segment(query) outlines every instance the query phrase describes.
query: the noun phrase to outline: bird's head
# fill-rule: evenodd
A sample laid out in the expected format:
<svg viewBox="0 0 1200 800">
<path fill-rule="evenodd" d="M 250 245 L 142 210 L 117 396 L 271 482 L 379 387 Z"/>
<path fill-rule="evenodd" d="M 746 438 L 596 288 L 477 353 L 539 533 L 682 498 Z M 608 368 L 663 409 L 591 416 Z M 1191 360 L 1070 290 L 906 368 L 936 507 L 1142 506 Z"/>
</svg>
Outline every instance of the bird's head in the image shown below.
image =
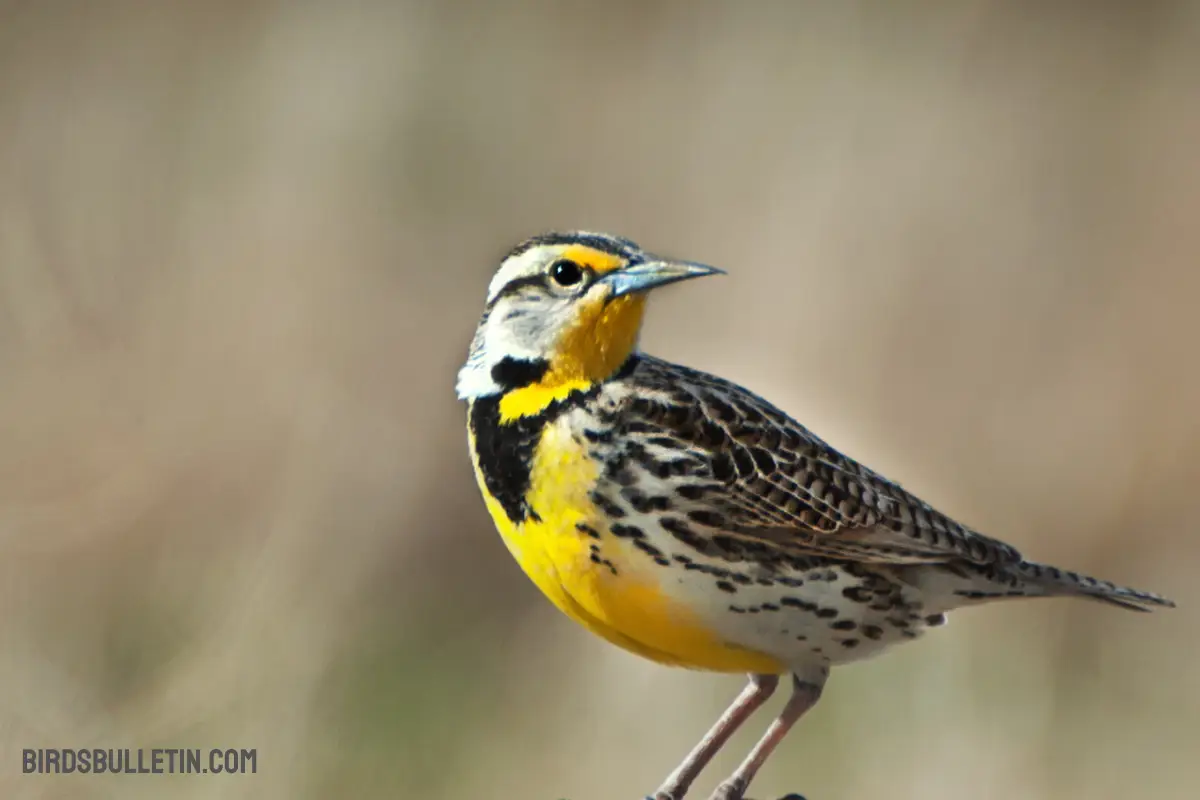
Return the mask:
<svg viewBox="0 0 1200 800">
<path fill-rule="evenodd" d="M 647 291 L 670 283 L 721 272 L 715 268 L 696 263 L 666 259 L 647 253 L 627 239 L 595 233 L 570 232 L 539 235 L 519 244 L 504 259 L 489 286 L 487 304 L 473 340 L 467 362 L 459 372 L 457 390 L 460 399 L 473 399 L 529 387 L 538 391 L 529 394 L 534 403 L 547 403 L 611 377 L 636 349 Z"/>
</svg>

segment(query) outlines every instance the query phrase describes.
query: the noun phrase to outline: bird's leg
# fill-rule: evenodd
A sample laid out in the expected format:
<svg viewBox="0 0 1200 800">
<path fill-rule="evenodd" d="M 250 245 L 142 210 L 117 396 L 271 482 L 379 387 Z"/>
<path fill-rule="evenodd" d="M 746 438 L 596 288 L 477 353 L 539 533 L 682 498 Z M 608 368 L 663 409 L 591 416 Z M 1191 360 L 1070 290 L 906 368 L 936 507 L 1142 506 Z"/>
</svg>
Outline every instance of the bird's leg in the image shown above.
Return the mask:
<svg viewBox="0 0 1200 800">
<path fill-rule="evenodd" d="M 816 682 L 801 679 L 798 675 L 793 675 L 793 693 L 777 718 L 773 721 L 764 735 L 733 774 L 719 785 L 710 800 L 741 800 L 752 779 L 798 719 L 816 704 L 822 692 L 825 676 L 821 675 Z"/>
<path fill-rule="evenodd" d="M 739 695 L 695 747 L 669 776 L 655 794 L 653 800 L 682 800 L 691 784 L 711 759 L 746 720 L 756 710 L 772 695 L 778 684 L 778 676 L 767 674 L 751 674 L 747 685 Z"/>
</svg>

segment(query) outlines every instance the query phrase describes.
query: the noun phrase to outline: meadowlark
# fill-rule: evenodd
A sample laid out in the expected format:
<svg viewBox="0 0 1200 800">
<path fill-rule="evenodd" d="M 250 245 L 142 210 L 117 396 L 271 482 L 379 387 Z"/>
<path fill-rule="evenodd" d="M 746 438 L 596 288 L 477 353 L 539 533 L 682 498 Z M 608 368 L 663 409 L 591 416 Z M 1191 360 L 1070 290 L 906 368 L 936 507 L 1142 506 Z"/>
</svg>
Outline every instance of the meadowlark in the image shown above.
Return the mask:
<svg viewBox="0 0 1200 800">
<path fill-rule="evenodd" d="M 733 774 L 718 786 L 714 800 L 740 800 L 753 777 L 797 720 L 819 700 L 831 666 L 864 659 L 944 623 L 949 610 L 1001 598 L 1080 596 L 1135 610 L 1174 605 L 1163 597 L 1024 559 L 1015 548 L 956 522 L 894 483 L 842 454 L 770 403 L 732 382 L 641 353 L 637 345 L 648 291 L 667 284 L 722 272 L 713 267 L 651 255 L 624 237 L 570 231 L 536 236 L 511 249 L 489 286 L 486 306 L 458 380 L 457 394 L 468 403 L 469 440 L 476 476 L 488 510 L 512 555 L 541 591 L 570 618 L 616 645 L 665 665 L 749 675 L 749 684 L 657 790 L 654 800 L 679 800 L 714 754 L 776 688 L 781 675 L 791 675 L 794 690 L 781 712 Z"/>
</svg>

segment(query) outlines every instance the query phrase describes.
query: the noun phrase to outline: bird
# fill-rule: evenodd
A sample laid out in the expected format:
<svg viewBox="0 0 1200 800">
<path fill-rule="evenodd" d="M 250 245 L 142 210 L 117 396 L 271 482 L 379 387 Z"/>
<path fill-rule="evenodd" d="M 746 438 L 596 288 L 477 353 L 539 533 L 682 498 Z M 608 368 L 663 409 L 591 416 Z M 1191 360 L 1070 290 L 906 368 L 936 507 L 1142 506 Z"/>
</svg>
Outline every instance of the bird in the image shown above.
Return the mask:
<svg viewBox="0 0 1200 800">
<path fill-rule="evenodd" d="M 905 489 L 842 453 L 768 401 L 733 382 L 644 353 L 638 341 L 649 292 L 668 285 L 725 272 L 709 265 L 659 256 L 620 236 L 585 231 L 555 231 L 530 237 L 506 253 L 488 287 L 486 303 L 455 388 L 466 405 L 470 460 L 487 509 L 509 552 L 540 591 L 568 617 L 609 642 L 662 665 L 749 676 L 745 688 L 652 795 L 653 800 L 682 800 L 702 769 L 786 678 L 791 680 L 790 698 L 734 772 L 717 786 L 711 800 L 741 800 L 756 774 L 798 720 L 818 702 L 832 667 L 867 659 L 942 624 L 953 609 L 1008 598 L 1074 596 L 1140 611 L 1175 605 L 1165 597 L 1023 558 L 1016 548 L 956 521 Z"/>
</svg>

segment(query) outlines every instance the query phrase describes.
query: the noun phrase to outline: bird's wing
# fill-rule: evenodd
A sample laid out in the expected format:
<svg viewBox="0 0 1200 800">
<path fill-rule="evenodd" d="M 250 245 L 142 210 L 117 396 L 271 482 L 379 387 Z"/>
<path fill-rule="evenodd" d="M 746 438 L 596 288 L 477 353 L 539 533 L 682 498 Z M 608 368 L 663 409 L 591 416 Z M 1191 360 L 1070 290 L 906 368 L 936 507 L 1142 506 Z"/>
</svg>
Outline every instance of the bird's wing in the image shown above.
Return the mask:
<svg viewBox="0 0 1200 800">
<path fill-rule="evenodd" d="M 771 546 L 803 555 L 843 558 L 869 563 L 939 563 L 960 560 L 981 564 L 1007 564 L 1022 560 L 1017 549 L 963 526 L 897 485 L 837 451 L 767 401 L 728 381 L 644 355 L 631 377 L 639 389 L 630 396 L 623 415 L 629 444 L 651 463 L 656 452 L 682 451 L 693 463 L 683 497 L 690 502 L 685 511 L 692 526 L 744 541 L 749 548 Z"/>
</svg>

